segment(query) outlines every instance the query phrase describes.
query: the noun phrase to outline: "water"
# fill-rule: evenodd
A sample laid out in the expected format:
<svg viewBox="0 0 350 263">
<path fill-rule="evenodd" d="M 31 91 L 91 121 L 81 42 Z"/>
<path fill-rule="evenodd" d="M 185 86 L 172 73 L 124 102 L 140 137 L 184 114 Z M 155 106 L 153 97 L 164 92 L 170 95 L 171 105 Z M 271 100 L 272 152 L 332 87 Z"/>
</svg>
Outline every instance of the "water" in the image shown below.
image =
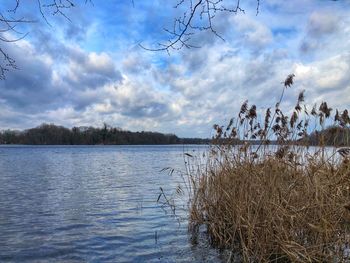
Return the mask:
<svg viewBox="0 0 350 263">
<path fill-rule="evenodd" d="M 219 260 L 219 254 L 206 243 L 204 238 L 197 244 L 191 244 L 186 221 L 182 221 L 180 225 L 167 209 L 163 209 L 156 201 L 162 187 L 166 193 L 173 192 L 181 178 L 175 174 L 171 175 L 159 171 L 166 167 L 184 169 L 183 151 L 204 150 L 198 146 L 173 146 L 4 146 L 0 146 L 0 262 L 121 262 L 211 262 Z"/>
</svg>

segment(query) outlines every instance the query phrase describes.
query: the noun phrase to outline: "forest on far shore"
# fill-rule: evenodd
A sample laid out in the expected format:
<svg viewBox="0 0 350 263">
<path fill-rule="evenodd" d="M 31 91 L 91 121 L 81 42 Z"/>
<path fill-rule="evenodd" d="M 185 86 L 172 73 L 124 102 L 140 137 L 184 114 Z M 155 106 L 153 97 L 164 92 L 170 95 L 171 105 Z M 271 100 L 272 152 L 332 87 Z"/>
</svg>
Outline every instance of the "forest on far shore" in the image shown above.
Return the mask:
<svg viewBox="0 0 350 263">
<path fill-rule="evenodd" d="M 234 142 L 231 140 L 220 139 L 213 142 L 211 139 L 195 138 L 180 138 L 174 134 L 165 134 L 157 132 L 149 132 L 145 131 L 137 132 L 133 132 L 114 127 L 104 124 L 102 128 L 88 127 L 74 127 L 70 129 L 65 127 L 52 124 L 44 124 L 37 127 L 21 131 L 15 130 L 6 130 L 0 131 L 0 144 L 46 145 L 154 145 L 177 144 L 202 144 L 217 143 L 221 144 L 232 143 Z M 348 146 L 350 139 L 350 130 L 346 128 L 331 126 L 321 131 L 315 131 L 303 138 L 296 141 L 286 142 L 286 144 L 295 144 L 315 146 L 320 145 Z M 262 141 L 258 140 L 244 140 L 252 145 L 260 144 Z M 237 138 L 233 144 L 240 144 L 244 143 Z M 270 144 L 276 145 L 278 142 L 271 139 Z"/>
<path fill-rule="evenodd" d="M 4 130 L 0 132 L 0 144 L 13 144 L 36 145 L 139 145 L 184 144 L 204 144 L 209 143 L 209 139 L 193 138 L 180 138 L 173 134 L 166 134 L 155 132 L 147 132 L 143 131 L 139 132 L 132 132 L 109 126 L 105 123 L 102 128 L 88 127 L 74 127 L 70 129 L 65 127 L 52 124 L 43 124 L 37 127 L 21 131 L 15 130 Z"/>
</svg>

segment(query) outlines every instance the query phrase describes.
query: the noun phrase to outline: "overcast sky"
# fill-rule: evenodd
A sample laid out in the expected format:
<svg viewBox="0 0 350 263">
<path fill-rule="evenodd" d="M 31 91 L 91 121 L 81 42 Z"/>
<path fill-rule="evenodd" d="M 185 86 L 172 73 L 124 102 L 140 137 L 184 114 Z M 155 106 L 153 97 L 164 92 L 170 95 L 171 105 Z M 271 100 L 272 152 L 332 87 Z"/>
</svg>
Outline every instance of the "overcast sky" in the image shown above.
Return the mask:
<svg viewBox="0 0 350 263">
<path fill-rule="evenodd" d="M 217 14 L 213 25 L 226 41 L 224 41 L 207 32 L 194 35 L 192 41 L 202 48 L 171 52 L 170 56 L 165 52 L 151 52 L 140 48 L 139 44 L 149 47 L 155 47 L 157 43 L 166 40 L 167 35 L 162 28 L 171 26 L 178 11 L 173 9 L 175 0 L 134 0 L 134 8 L 131 1 L 94 1 L 94 5 L 82 4 L 66 12 L 71 22 L 62 17 L 46 15 L 51 27 L 42 19 L 36 5 L 24 3 L 19 11 L 27 17 L 37 18 L 39 22 L 22 26 L 21 31 L 30 33 L 22 40 L 5 46 L 1 44 L 16 61 L 19 69 L 8 72 L 5 80 L 0 81 L 0 129 L 23 129 L 37 126 L 44 122 L 67 126 L 100 126 L 105 122 L 110 125 L 134 131 L 146 130 L 177 134 L 182 137 L 210 137 L 214 123 L 225 124 L 231 117 L 236 116 L 241 103 L 247 99 L 261 110 L 274 105 L 280 95 L 285 77 L 291 73 L 295 74 L 295 85 L 287 91 L 283 105 L 287 107 L 295 104 L 298 93 L 305 88 L 306 102 L 311 105 L 326 100 L 330 106 L 342 109 L 350 106 L 350 1 L 304 0 L 285 1 L 275 0 L 262 0 L 258 17 L 254 1 L 241 1 L 245 14 Z M 3 5 L 1 12 L 7 12 Z"/>
</svg>

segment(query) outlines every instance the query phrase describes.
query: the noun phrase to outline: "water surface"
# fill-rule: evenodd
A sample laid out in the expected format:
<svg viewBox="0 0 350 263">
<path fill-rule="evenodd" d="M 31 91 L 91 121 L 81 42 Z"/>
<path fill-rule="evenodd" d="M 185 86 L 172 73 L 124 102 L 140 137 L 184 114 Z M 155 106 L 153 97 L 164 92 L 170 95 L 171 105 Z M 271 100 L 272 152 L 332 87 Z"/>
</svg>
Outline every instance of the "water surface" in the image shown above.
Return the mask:
<svg viewBox="0 0 350 263">
<path fill-rule="evenodd" d="M 186 219 L 179 224 L 169 211 L 164 211 L 156 201 L 161 187 L 168 193 L 172 192 L 181 180 L 176 174 L 171 175 L 159 171 L 166 167 L 184 169 L 183 153 L 204 150 L 198 146 L 163 146 L 0 146 L 0 262 L 52 262 L 56 261 L 75 262 L 210 262 L 219 260 L 217 251 L 210 249 L 205 241 L 193 244 L 188 236 Z"/>
</svg>

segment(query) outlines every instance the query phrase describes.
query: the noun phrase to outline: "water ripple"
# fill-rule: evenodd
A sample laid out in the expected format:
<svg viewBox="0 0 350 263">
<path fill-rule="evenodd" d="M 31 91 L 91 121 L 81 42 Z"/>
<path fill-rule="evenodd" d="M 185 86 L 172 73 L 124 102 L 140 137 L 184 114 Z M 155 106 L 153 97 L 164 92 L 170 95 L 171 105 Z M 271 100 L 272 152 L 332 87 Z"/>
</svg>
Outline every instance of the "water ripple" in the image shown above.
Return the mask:
<svg viewBox="0 0 350 263">
<path fill-rule="evenodd" d="M 166 214 L 156 202 L 160 186 L 173 191 L 181 179 L 159 172 L 161 168 L 168 167 L 183 169 L 183 146 L 136 146 L 126 147 L 122 146 L 90 147 L 18 147 L 0 147 L 0 262 L 172 262 L 210 262 L 219 260 L 218 252 L 205 246 L 202 248 L 194 247 L 188 239 L 186 221 L 179 226 L 177 221 L 170 214 Z"/>
</svg>

